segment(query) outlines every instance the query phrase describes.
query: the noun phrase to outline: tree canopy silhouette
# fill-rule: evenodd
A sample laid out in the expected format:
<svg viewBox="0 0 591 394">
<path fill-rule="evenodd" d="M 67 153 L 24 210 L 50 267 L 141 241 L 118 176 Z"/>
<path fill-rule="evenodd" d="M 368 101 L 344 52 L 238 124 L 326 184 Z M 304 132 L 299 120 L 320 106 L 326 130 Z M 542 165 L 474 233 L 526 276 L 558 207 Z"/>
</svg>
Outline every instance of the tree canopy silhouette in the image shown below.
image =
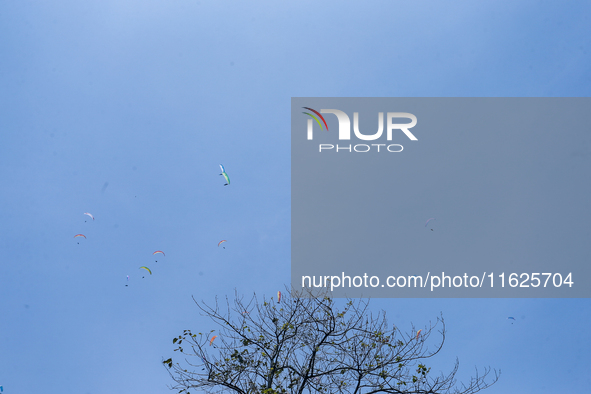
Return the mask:
<svg viewBox="0 0 591 394">
<path fill-rule="evenodd" d="M 214 307 L 195 301 L 201 311 L 221 327 L 219 331 L 213 330 L 208 333 L 197 333 L 187 330 L 172 340 L 183 357 L 163 361 L 176 384 L 172 388 L 188 394 L 196 389 L 210 393 L 273 394 L 331 393 L 354 394 L 390 393 L 405 394 L 471 394 L 484 389 L 495 383 L 500 376 L 495 371 L 490 382 L 486 382 L 491 370 L 485 367 L 482 377 L 477 374 L 464 384 L 457 384 L 456 377 L 459 364 L 457 360 L 449 373 L 435 376 L 424 362 L 441 351 L 445 338 L 445 324 L 442 317 L 435 324 L 418 331 L 413 327 L 411 333 L 404 333 L 388 323 L 383 311 L 374 316 L 369 310 L 369 301 L 346 299 L 340 309 L 326 293 L 317 296 L 291 293 L 279 303 L 272 299 L 259 301 L 256 294 L 246 303 L 237 294 L 232 304 L 227 298 L 223 314 L 217 299 Z M 438 331 L 441 339 L 431 348 L 429 338 Z"/>
</svg>

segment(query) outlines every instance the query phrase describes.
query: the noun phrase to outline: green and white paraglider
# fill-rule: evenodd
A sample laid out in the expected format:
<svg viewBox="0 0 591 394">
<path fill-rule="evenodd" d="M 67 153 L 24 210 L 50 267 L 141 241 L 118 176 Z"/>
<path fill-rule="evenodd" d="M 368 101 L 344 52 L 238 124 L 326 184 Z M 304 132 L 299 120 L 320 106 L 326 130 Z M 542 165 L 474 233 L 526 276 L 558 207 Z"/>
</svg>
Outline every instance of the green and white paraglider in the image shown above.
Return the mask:
<svg viewBox="0 0 591 394">
<path fill-rule="evenodd" d="M 229 177 L 225 171 L 225 168 L 220 163 L 220 167 L 222 171 L 223 172 L 219 175 L 223 175 L 227 183 L 223 185 L 225 186 L 230 184 L 230 180 Z"/>
</svg>

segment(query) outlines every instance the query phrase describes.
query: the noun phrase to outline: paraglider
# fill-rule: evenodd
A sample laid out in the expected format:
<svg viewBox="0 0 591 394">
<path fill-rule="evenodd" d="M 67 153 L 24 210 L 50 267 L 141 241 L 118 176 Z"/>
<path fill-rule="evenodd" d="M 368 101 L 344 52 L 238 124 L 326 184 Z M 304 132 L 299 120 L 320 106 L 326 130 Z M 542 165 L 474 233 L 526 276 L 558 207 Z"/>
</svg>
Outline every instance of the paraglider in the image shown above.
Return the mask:
<svg viewBox="0 0 591 394">
<path fill-rule="evenodd" d="M 422 330 L 421 328 L 420 330 L 418 330 L 416 337 L 417 341 L 419 338 L 420 334 Z"/>
<path fill-rule="evenodd" d="M 223 175 L 227 183 L 223 185 L 225 186 L 230 184 L 230 181 L 228 176 L 225 172 L 220 175 Z"/>
<path fill-rule="evenodd" d="M 139 269 L 143 269 L 147 270 L 150 274 L 151 275 L 152 275 L 151 271 L 148 267 L 142 266 L 140 267 L 139 268 Z"/>
<path fill-rule="evenodd" d="M 210 341 L 210 346 L 211 346 L 213 342 L 217 337 L 217 335 L 215 336 L 213 336 Z"/>
<path fill-rule="evenodd" d="M 84 215 L 88 215 L 91 219 L 92 218 L 93 221 L 94 219 L 93 215 L 87 212 L 85 212 Z"/>
<path fill-rule="evenodd" d="M 506 319 L 515 321 L 516 319 L 513 317 L 509 317 Z M 510 323 L 513 324 L 513 323 L 514 322 Z"/>
<path fill-rule="evenodd" d="M 225 186 L 230 184 L 230 180 L 229 177 L 225 171 L 225 168 L 220 163 L 220 167 L 222 171 L 223 172 L 219 175 L 223 175 L 227 183 L 223 185 Z"/>
<path fill-rule="evenodd" d="M 154 252 L 153 251 L 153 255 L 160 253 L 164 255 L 165 256 L 164 252 L 159 250 L 158 250 Z"/>
<path fill-rule="evenodd" d="M 228 241 L 225 240 L 223 240 L 218 243 L 218 247 L 223 243 Z M 225 250 L 225 247 L 224 248 Z"/>
<path fill-rule="evenodd" d="M 434 218 L 430 218 L 426 221 L 425 226 L 426 227 L 429 222 L 429 221 L 434 220 L 436 219 Z"/>
<path fill-rule="evenodd" d="M 129 275 L 127 275 L 127 282 L 129 282 Z M 128 287 L 128 284 L 124 285 L 127 287 Z"/>
<path fill-rule="evenodd" d="M 278 291 L 277 293 L 278 303 L 280 303 L 281 299 L 281 291 Z"/>
</svg>

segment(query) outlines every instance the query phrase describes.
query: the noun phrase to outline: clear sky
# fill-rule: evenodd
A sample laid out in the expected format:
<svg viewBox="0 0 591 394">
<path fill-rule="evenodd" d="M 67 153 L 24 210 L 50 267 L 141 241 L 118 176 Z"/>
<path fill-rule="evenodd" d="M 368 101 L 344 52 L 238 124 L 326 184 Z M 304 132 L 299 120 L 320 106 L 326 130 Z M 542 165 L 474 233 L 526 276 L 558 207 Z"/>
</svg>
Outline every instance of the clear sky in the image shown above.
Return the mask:
<svg viewBox="0 0 591 394">
<path fill-rule="evenodd" d="M 210 330 L 217 327 L 200 316 L 190 296 L 209 302 L 238 293 L 272 296 L 290 280 L 290 97 L 374 96 L 379 97 L 494 97 L 589 96 L 591 85 L 590 4 L 584 1 L 320 1 L 88 1 L 8 1 L 0 3 L 0 181 L 0 240 L 3 252 L 0 272 L 0 381 L 5 393 L 88 393 L 119 392 L 166 393 L 172 381 L 160 361 L 176 354 L 171 340 L 185 329 Z M 433 364 L 446 372 L 458 356 L 463 378 L 486 366 L 502 370 L 501 380 L 486 393 L 530 393 L 585 392 L 590 386 L 590 299 L 382 299 L 372 301 L 373 310 L 383 309 L 399 327 L 421 326 L 443 314 L 449 330 L 446 345 Z M 591 141 L 585 139 L 576 158 L 585 167 L 591 159 Z M 222 163 L 232 181 L 229 187 L 218 174 Z M 150 266 L 153 276 L 138 267 Z M 161 249 L 167 256 L 151 255 Z M 226 238 L 225 249 L 216 244 Z M 80 232 L 88 238 L 72 238 Z"/>
</svg>

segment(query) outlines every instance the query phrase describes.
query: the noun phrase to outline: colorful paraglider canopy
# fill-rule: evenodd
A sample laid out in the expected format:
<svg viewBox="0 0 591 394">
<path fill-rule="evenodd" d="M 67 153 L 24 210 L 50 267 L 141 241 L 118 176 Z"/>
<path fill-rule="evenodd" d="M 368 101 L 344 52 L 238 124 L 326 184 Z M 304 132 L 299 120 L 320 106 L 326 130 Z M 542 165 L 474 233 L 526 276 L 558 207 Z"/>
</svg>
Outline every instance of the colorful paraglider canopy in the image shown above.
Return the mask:
<svg viewBox="0 0 591 394">
<path fill-rule="evenodd" d="M 159 250 L 158 250 L 154 252 L 153 251 L 153 255 L 160 253 L 164 255 L 165 256 L 164 252 Z"/>
<path fill-rule="evenodd" d="M 213 336 L 210 341 L 210 346 L 211 346 L 213 342 L 217 337 L 217 335 L 215 336 Z"/>
<path fill-rule="evenodd" d="M 86 240 L 86 236 L 82 234 L 78 234 L 74 236 L 74 238 L 79 237 L 84 237 Z"/>
<path fill-rule="evenodd" d="M 94 219 L 93 215 L 87 212 L 85 212 L 84 215 L 88 215 L 91 219 L 92 218 L 93 221 Z"/>
<path fill-rule="evenodd" d="M 416 337 L 417 341 L 419 337 L 422 330 L 421 328 L 420 330 L 418 330 Z"/>
<path fill-rule="evenodd" d="M 150 269 L 144 266 L 140 266 L 142 267 L 139 267 L 139 269 L 143 269 L 147 270 L 150 274 L 150 275 L 152 274 Z"/>
<path fill-rule="evenodd" d="M 224 172 L 220 175 L 223 175 L 227 183 L 224 185 L 228 185 L 230 184 L 230 180 L 228 175 L 226 175 L 228 174 Z"/>
<path fill-rule="evenodd" d="M 281 299 L 281 291 L 278 291 L 277 293 L 278 303 L 280 303 Z"/>
<path fill-rule="evenodd" d="M 426 221 L 425 226 L 426 227 L 429 222 L 429 221 L 434 220 L 436 219 L 434 218 L 430 218 Z"/>
<path fill-rule="evenodd" d="M 222 172 L 220 175 L 223 175 L 227 183 L 224 185 L 229 185 L 230 183 L 229 177 L 225 171 L 225 168 L 220 163 L 220 168 Z"/>
<path fill-rule="evenodd" d="M 222 243 L 227 242 L 226 240 L 221 240 L 218 244 L 218 248 Z"/>
</svg>

